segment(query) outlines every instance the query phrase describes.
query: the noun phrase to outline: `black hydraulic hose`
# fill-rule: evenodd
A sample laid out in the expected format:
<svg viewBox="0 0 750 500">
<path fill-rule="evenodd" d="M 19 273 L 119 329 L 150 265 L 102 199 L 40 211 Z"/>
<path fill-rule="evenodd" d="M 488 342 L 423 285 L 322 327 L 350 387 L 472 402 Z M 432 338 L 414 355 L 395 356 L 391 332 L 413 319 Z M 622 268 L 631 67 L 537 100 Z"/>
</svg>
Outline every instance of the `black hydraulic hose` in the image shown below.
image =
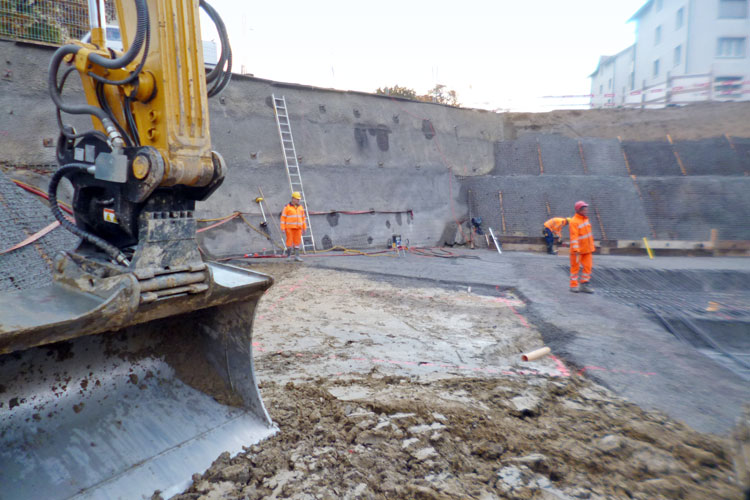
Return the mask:
<svg viewBox="0 0 750 500">
<path fill-rule="evenodd" d="M 62 62 L 63 58 L 70 54 L 75 55 L 82 48 L 76 45 L 69 44 L 61 47 L 53 54 L 49 67 L 48 84 L 51 98 L 56 106 L 64 112 L 71 114 L 90 114 L 96 116 L 103 123 L 110 122 L 109 118 L 106 112 L 100 108 L 88 104 L 80 105 L 67 104 L 63 102 L 58 86 L 57 77 L 58 70 Z"/>
<path fill-rule="evenodd" d="M 59 183 L 62 178 L 75 173 L 82 173 L 87 174 L 89 166 L 84 164 L 67 164 L 56 171 L 51 180 L 49 185 L 48 192 L 49 200 L 52 214 L 62 227 L 79 237 L 98 247 L 123 266 L 129 266 L 129 262 L 125 255 L 115 246 L 103 239 L 80 228 L 65 218 L 62 213 L 58 205 L 56 193 Z"/>
<path fill-rule="evenodd" d="M 98 82 L 111 85 L 125 85 L 135 81 L 145 65 L 150 47 L 151 31 L 149 22 L 147 18 L 146 25 L 146 32 L 144 45 L 143 56 L 138 66 L 129 76 L 122 80 L 117 81 L 109 80 L 99 75 L 89 72 L 88 75 Z M 148 18 L 148 11 L 146 11 L 147 16 Z"/>
<path fill-rule="evenodd" d="M 221 18 L 214 8 L 204 0 L 200 0 L 200 5 L 209 16 L 216 26 L 220 39 L 222 48 L 221 55 L 217 64 L 206 76 L 206 83 L 212 84 L 207 93 L 209 98 L 219 95 L 229 83 L 232 76 L 232 53 L 226 28 Z"/>
<path fill-rule="evenodd" d="M 125 115 L 128 126 L 130 128 L 132 135 L 132 139 L 135 146 L 141 146 L 140 137 L 134 117 L 132 111 L 131 106 L 134 99 L 131 97 L 126 97 L 124 101 L 123 111 Z"/>
<path fill-rule="evenodd" d="M 116 59 L 112 59 L 93 53 L 89 55 L 89 60 L 93 63 L 103 67 L 112 69 L 125 67 L 134 60 L 142 48 L 149 26 L 149 15 L 146 0 L 135 0 L 137 16 L 137 24 L 136 33 L 133 42 L 126 53 L 121 57 Z"/>
<path fill-rule="evenodd" d="M 107 136 L 101 132 L 96 130 L 91 130 L 80 133 L 71 133 L 64 125 L 62 121 L 62 117 L 60 108 L 56 108 L 56 115 L 59 128 L 63 136 L 65 136 L 68 140 L 72 140 L 88 136 L 94 136 L 105 142 L 107 141 Z M 71 67 L 66 70 L 57 87 L 58 94 L 62 93 L 66 81 L 70 74 L 76 71 L 76 67 Z"/>
<path fill-rule="evenodd" d="M 111 130 L 114 126 L 111 120 L 105 111 L 95 106 L 64 104 L 57 81 L 57 74 L 63 58 L 71 54 L 77 54 L 81 47 L 70 44 L 61 47 L 54 53 L 49 65 L 48 84 L 51 97 L 56 106 L 63 111 L 70 114 L 90 114 L 96 116 L 102 123 L 110 138 L 114 138 Z M 93 53 L 89 55 L 89 60 L 93 63 L 106 68 L 121 68 L 133 61 L 141 49 L 149 29 L 149 18 L 146 0 L 135 0 L 136 4 L 138 21 L 136 35 L 133 43 L 122 58 L 112 59 Z"/>
<path fill-rule="evenodd" d="M 230 51 L 228 62 L 228 68 L 230 69 L 222 73 L 221 78 L 218 83 L 214 84 L 214 86 L 206 93 L 209 98 L 220 94 L 229 83 L 231 79 L 232 75 L 231 71 L 232 57 Z"/>
<path fill-rule="evenodd" d="M 96 94 L 99 105 L 107 114 L 110 119 L 125 140 L 128 146 L 135 145 L 133 140 L 124 128 L 115 117 L 113 112 L 106 98 L 104 91 L 104 83 L 96 83 Z"/>
<path fill-rule="evenodd" d="M 206 76 L 206 80 L 209 84 L 220 77 L 224 71 L 224 67 L 227 61 L 230 60 L 229 72 L 231 72 L 231 48 L 229 43 L 225 25 L 218 13 L 213 7 L 204 0 L 200 0 L 200 6 L 209 16 L 213 22 L 218 32 L 222 47 L 222 51 L 219 60 L 216 65 Z"/>
</svg>

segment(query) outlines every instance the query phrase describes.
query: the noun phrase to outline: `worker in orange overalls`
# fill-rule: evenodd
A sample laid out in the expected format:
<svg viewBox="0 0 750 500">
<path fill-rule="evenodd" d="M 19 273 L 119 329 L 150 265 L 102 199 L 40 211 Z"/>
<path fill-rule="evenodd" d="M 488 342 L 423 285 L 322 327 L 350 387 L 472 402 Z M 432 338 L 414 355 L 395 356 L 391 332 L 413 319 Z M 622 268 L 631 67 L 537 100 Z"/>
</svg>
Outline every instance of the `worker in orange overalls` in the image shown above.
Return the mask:
<svg viewBox="0 0 750 500">
<path fill-rule="evenodd" d="M 558 253 L 554 250 L 554 244 L 555 240 L 561 243 L 562 237 L 561 232 L 562 228 L 568 224 L 568 220 L 566 218 L 556 217 L 546 221 L 544 224 L 543 233 L 546 241 L 548 254 L 555 255 Z"/>
<path fill-rule="evenodd" d="M 292 195 L 290 203 L 284 207 L 281 216 L 280 227 L 286 234 L 287 257 L 291 259 L 292 248 L 294 251 L 294 261 L 302 261 L 300 254 L 300 247 L 303 233 L 307 228 L 305 211 L 300 202 L 302 197 L 300 193 L 295 191 Z"/>
<path fill-rule="evenodd" d="M 588 208 L 588 204 L 583 201 L 579 201 L 574 204 L 576 214 L 571 218 L 569 226 L 570 238 L 570 261 L 571 265 L 570 276 L 570 291 L 574 292 L 595 293 L 589 284 L 591 278 L 593 259 L 593 254 L 595 250 L 592 227 L 587 216 Z M 582 267 L 581 277 L 579 286 L 579 271 Z"/>
</svg>

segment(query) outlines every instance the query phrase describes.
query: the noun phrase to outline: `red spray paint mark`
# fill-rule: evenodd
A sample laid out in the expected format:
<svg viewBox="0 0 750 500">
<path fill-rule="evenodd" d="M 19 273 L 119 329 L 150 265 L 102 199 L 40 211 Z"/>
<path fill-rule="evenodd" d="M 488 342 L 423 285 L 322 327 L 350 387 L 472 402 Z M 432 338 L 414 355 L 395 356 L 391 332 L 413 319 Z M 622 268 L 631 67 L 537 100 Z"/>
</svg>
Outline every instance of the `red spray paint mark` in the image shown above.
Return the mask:
<svg viewBox="0 0 750 500">
<path fill-rule="evenodd" d="M 569 377 L 571 376 L 570 372 L 565 365 L 560 359 L 555 356 L 550 354 L 548 356 L 555 364 L 558 371 L 564 377 Z"/>
</svg>

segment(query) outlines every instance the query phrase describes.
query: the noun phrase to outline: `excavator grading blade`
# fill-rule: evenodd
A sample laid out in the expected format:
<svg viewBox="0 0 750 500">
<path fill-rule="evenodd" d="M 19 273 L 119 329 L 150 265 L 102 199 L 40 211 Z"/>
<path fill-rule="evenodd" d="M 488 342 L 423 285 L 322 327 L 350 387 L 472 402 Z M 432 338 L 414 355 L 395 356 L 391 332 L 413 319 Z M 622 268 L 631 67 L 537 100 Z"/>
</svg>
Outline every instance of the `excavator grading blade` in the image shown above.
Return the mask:
<svg viewBox="0 0 750 500">
<path fill-rule="evenodd" d="M 256 383 L 252 357 L 252 325 L 256 304 L 273 279 L 235 266 L 207 262 L 210 287 L 205 293 L 173 297 L 148 303 L 144 285 L 130 273 L 98 281 L 82 272 L 76 281 L 92 280 L 92 291 L 82 291 L 57 280 L 46 288 L 0 294 L 0 499 L 115 498 L 130 499 L 149 498 L 157 490 L 166 498 L 187 488 L 194 473 L 204 471 L 224 450 L 233 454 L 278 432 L 264 408 Z M 57 260 L 60 267 L 74 262 L 69 258 Z M 93 336 L 116 325 L 124 328 Z"/>
</svg>

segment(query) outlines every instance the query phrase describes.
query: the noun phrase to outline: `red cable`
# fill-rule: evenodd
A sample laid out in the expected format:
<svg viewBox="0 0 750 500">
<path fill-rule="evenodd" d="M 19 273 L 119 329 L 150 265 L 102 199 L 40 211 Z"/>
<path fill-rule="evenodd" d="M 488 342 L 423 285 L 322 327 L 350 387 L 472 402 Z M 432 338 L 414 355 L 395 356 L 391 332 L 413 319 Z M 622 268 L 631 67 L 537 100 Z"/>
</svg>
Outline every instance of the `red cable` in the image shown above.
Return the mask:
<svg viewBox="0 0 750 500">
<path fill-rule="evenodd" d="M 37 189 L 31 186 L 29 186 L 21 182 L 14 179 L 11 179 L 15 184 L 25 190 L 43 198 L 49 201 L 49 197 L 47 193 L 43 191 Z M 69 214 L 73 215 L 73 211 L 69 208 L 65 206 L 60 203 L 57 204 L 61 209 Z"/>
</svg>

